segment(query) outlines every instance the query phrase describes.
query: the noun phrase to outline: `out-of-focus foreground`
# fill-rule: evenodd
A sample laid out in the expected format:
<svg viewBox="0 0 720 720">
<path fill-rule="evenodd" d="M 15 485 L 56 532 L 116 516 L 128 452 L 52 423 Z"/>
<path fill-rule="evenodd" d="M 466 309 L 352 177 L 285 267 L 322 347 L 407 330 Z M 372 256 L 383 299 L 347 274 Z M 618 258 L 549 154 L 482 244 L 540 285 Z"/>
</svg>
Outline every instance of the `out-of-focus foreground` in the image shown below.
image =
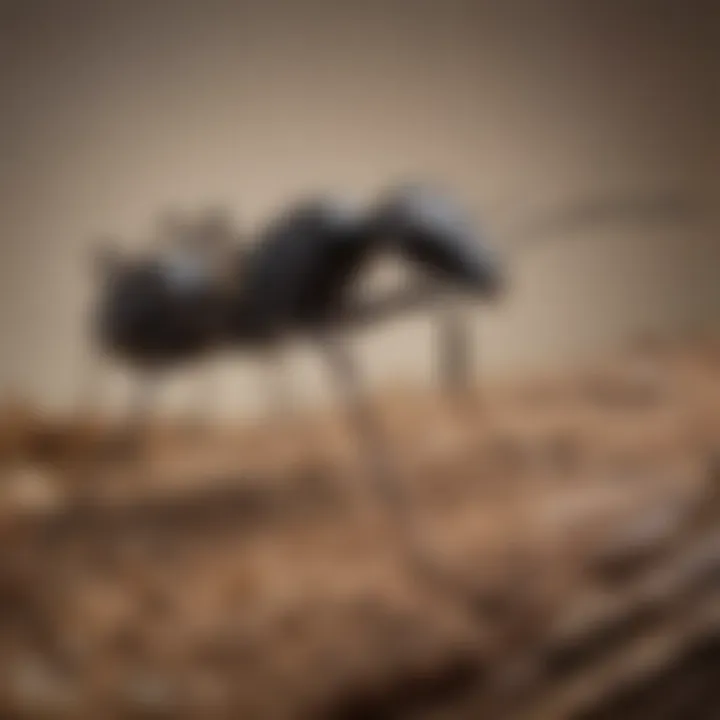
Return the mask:
<svg viewBox="0 0 720 720">
<path fill-rule="evenodd" d="M 107 448 L 107 432 L 98 421 L 56 424 L 10 408 L 4 417 L 0 563 L 0 713 L 3 717 L 402 718 L 716 718 L 720 709 L 720 343 L 705 341 L 690 345 L 642 347 L 593 369 L 485 389 L 473 407 L 451 407 L 432 394 L 378 399 L 378 409 L 407 494 L 416 534 L 449 581 L 417 575 L 376 504 L 345 424 L 336 416 L 234 432 L 216 429 L 189 439 L 180 428 L 152 427 L 141 462 L 116 462 L 95 450 Z"/>
</svg>

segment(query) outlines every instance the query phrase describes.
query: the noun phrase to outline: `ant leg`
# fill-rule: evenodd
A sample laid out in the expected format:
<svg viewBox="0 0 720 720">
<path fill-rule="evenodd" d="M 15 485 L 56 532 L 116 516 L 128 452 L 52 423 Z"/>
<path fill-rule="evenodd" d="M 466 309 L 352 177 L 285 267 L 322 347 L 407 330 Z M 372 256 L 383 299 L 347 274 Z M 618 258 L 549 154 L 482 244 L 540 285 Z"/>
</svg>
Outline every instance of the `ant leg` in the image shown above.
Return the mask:
<svg viewBox="0 0 720 720">
<path fill-rule="evenodd" d="M 279 339 L 266 348 L 262 355 L 263 365 L 269 408 L 267 423 L 275 437 L 282 440 L 281 446 L 294 461 L 296 457 L 295 446 L 301 444 L 298 437 L 302 432 L 302 428 L 297 421 L 296 405 L 293 384 L 293 367 L 288 354 L 288 347 Z"/>
<path fill-rule="evenodd" d="M 157 394 L 157 378 L 155 373 L 149 372 L 143 372 L 134 380 L 128 409 L 121 428 L 116 449 L 122 459 L 128 459 L 137 460 L 144 449 L 148 438 L 149 428 L 150 411 Z"/>
<path fill-rule="evenodd" d="M 207 435 L 210 428 L 212 411 L 209 406 L 216 394 L 216 376 L 213 358 L 202 358 L 198 363 L 195 369 L 195 377 L 193 377 L 193 399 L 185 420 L 185 428 L 190 436 Z"/>
<path fill-rule="evenodd" d="M 80 383 L 80 387 L 76 402 L 75 412 L 78 419 L 84 416 L 88 416 L 94 419 L 99 403 L 101 391 L 102 358 L 94 354 L 83 363 L 84 369 Z"/>
<path fill-rule="evenodd" d="M 326 335 L 322 341 L 322 348 L 340 396 L 348 414 L 350 423 L 357 434 L 365 461 L 368 465 L 369 475 L 375 486 L 375 490 L 389 509 L 395 514 L 403 512 L 406 504 L 389 451 L 369 402 L 362 392 L 360 377 L 357 365 L 349 350 L 346 339 L 333 335 Z"/>
<path fill-rule="evenodd" d="M 72 458 L 72 470 L 77 476 L 78 481 L 82 483 L 86 479 L 87 473 L 91 474 L 96 469 L 95 464 L 102 454 L 102 449 L 106 436 L 100 426 L 99 409 L 100 411 L 105 365 L 105 357 L 92 352 L 82 362 L 82 375 L 75 400 L 73 421 L 76 444 Z"/>
<path fill-rule="evenodd" d="M 452 298 L 446 298 L 441 308 L 437 332 L 437 347 L 439 358 L 439 365 L 438 370 L 440 383 L 443 390 L 448 396 L 460 399 L 465 398 L 472 388 L 473 382 L 473 368 L 472 335 L 465 309 L 460 303 Z"/>
<path fill-rule="evenodd" d="M 434 336 L 438 379 L 440 387 L 438 448 L 442 456 L 451 456 L 465 452 L 480 428 L 479 396 L 474 380 L 474 338 L 469 310 L 461 299 L 450 295 L 442 298 L 436 321 Z"/>
<path fill-rule="evenodd" d="M 437 345 L 439 382 L 443 393 L 453 411 L 465 426 L 476 421 L 480 404 L 480 396 L 475 379 L 475 368 L 474 336 L 472 322 L 467 309 L 464 305 L 462 299 L 445 298 L 437 323 L 436 341 Z"/>
<path fill-rule="evenodd" d="M 387 443 L 382 436 L 378 421 L 367 398 L 362 391 L 358 369 L 344 339 L 336 337 L 324 337 L 322 347 L 348 413 L 350 422 L 358 436 L 365 460 L 368 464 L 368 474 L 374 486 L 374 490 L 388 515 L 391 533 L 396 536 L 407 559 L 416 572 L 429 581 L 446 585 L 452 580 L 436 555 L 420 532 L 407 495 L 400 481 L 400 475 L 393 463 Z"/>
<path fill-rule="evenodd" d="M 268 361 L 268 385 L 272 417 L 282 425 L 295 415 L 295 402 L 292 379 L 292 368 L 288 360 L 287 349 L 279 344 L 275 344 L 269 348 L 266 357 Z"/>
</svg>

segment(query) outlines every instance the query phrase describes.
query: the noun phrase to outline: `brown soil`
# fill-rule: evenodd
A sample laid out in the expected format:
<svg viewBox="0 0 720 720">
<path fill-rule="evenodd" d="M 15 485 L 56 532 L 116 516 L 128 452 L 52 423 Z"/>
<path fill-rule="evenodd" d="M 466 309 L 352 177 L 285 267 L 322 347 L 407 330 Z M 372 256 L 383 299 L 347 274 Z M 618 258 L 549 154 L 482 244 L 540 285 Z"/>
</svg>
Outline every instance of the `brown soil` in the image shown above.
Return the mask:
<svg viewBox="0 0 720 720">
<path fill-rule="evenodd" d="M 335 414 L 299 420 L 293 427 L 215 428 L 196 436 L 172 427 L 152 427 L 137 458 L 110 452 L 111 427 L 97 420 L 51 421 L 14 406 L 0 419 L 0 534 L 0 717 L 125 718 L 489 718 L 501 720 L 720 718 L 720 345 L 707 342 L 695 346 L 639 348 L 595 369 L 494 387 L 458 406 L 431 393 L 379 398 L 375 404 L 404 494 L 401 514 L 390 514 L 377 496 L 347 425 Z"/>
</svg>

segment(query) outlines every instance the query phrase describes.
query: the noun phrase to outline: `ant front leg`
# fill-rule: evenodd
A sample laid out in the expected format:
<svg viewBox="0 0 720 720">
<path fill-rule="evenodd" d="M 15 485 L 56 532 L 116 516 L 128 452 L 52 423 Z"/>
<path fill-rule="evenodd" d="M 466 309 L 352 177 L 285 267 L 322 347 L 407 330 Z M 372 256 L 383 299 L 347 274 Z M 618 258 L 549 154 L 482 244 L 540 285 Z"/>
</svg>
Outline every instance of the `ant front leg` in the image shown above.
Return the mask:
<svg viewBox="0 0 720 720">
<path fill-rule="evenodd" d="M 453 406 L 463 414 L 476 411 L 479 398 L 476 383 L 476 358 L 472 320 L 462 298 L 448 296 L 443 299 L 438 314 L 435 338 L 438 361 L 437 370 L 442 391 Z"/>
<path fill-rule="evenodd" d="M 439 380 L 443 392 L 456 401 L 466 398 L 473 384 L 473 370 L 472 335 L 465 309 L 459 300 L 453 297 L 444 297 L 438 314 L 437 331 L 438 370 Z"/>
<path fill-rule="evenodd" d="M 399 471 L 393 460 L 387 441 L 382 435 L 380 424 L 361 385 L 359 369 L 344 338 L 328 335 L 323 338 L 322 347 L 348 415 L 350 424 L 358 438 L 370 481 L 385 514 L 384 520 L 389 523 L 389 532 L 399 543 L 411 566 L 425 578 L 433 582 L 447 583 L 447 574 L 436 555 L 423 536 L 413 513 L 410 500 L 402 484 Z"/>
<path fill-rule="evenodd" d="M 438 378 L 443 398 L 442 424 L 446 427 L 439 435 L 447 438 L 441 454 L 461 452 L 474 433 L 479 420 L 479 395 L 475 383 L 475 357 L 473 343 L 472 320 L 462 299 L 451 295 L 442 298 L 436 322 L 435 341 L 436 345 Z"/>
<path fill-rule="evenodd" d="M 369 477 L 383 503 L 396 515 L 405 511 L 405 500 L 386 440 L 382 436 L 380 424 L 363 390 L 358 366 L 348 346 L 346 338 L 328 332 L 321 340 L 321 347 L 340 396 L 346 410 L 350 424 L 358 438 L 363 459 L 366 463 Z"/>
</svg>

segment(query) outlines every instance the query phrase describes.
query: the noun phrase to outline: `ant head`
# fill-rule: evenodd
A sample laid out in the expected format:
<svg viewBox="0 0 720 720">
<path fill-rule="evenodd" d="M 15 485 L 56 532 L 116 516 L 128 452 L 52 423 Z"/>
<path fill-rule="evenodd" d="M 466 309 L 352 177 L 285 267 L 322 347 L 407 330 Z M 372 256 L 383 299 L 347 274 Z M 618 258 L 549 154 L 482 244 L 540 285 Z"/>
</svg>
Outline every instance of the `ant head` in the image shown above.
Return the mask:
<svg viewBox="0 0 720 720">
<path fill-rule="evenodd" d="M 395 237 L 395 245 L 405 256 L 444 279 L 450 287 L 467 290 L 486 300 L 494 300 L 501 296 L 505 284 L 504 273 L 500 261 L 486 244 L 472 212 L 449 191 L 436 182 L 407 182 L 390 187 L 381 198 L 376 216 L 380 230 Z"/>
</svg>

